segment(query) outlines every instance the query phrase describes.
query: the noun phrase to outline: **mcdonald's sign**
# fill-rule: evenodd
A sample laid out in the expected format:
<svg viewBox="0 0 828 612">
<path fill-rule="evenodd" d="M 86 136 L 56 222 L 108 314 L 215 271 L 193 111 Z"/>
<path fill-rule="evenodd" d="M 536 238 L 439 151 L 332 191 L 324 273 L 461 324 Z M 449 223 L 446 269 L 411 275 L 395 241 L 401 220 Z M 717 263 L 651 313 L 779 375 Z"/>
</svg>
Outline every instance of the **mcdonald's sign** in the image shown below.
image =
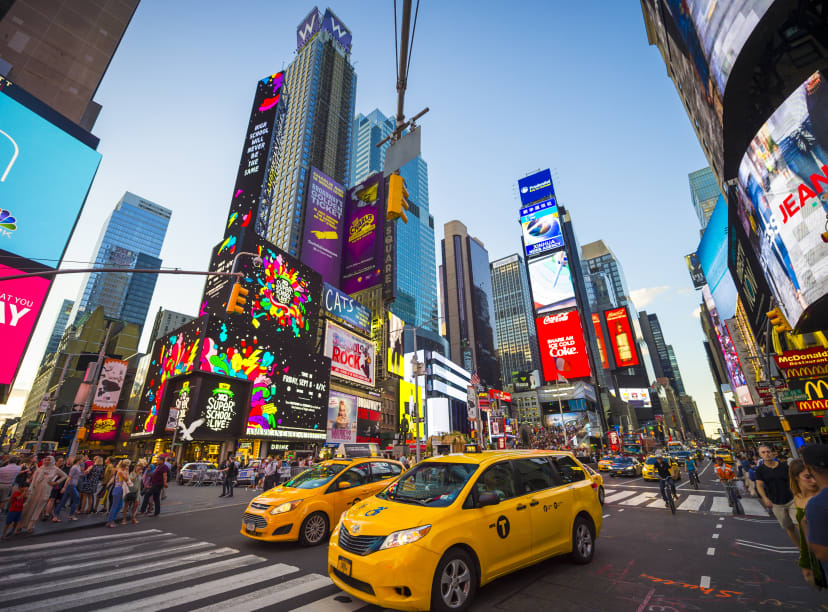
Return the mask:
<svg viewBox="0 0 828 612">
<path fill-rule="evenodd" d="M 804 381 L 803 390 L 808 399 L 806 400 L 797 402 L 798 411 L 805 412 L 819 411 L 828 409 L 828 381 L 825 379 L 813 379 Z"/>
<path fill-rule="evenodd" d="M 780 369 L 788 370 L 805 366 L 814 366 L 828 364 L 828 349 L 820 347 L 814 347 L 802 350 L 787 351 L 780 355 L 775 355 L 774 358 Z"/>
</svg>

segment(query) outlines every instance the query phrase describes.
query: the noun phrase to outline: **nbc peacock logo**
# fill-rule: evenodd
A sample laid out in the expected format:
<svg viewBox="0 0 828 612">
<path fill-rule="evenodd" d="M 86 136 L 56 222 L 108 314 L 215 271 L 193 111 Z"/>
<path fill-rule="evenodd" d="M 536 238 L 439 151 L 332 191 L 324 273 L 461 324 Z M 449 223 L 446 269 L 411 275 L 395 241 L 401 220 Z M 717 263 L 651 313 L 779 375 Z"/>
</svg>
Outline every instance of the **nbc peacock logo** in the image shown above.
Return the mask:
<svg viewBox="0 0 828 612">
<path fill-rule="evenodd" d="M 11 236 L 11 233 L 17 229 L 17 221 L 10 211 L 4 209 L 0 209 L 0 235 Z"/>
</svg>

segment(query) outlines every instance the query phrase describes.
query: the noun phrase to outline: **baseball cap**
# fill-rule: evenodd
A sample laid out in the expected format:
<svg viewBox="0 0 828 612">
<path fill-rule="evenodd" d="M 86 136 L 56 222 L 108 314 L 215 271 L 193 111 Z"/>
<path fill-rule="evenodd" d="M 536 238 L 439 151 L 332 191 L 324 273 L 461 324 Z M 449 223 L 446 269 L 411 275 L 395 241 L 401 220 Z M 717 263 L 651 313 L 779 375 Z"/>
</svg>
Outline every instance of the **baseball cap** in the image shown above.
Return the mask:
<svg viewBox="0 0 828 612">
<path fill-rule="evenodd" d="M 828 468 L 828 444 L 808 444 L 803 446 L 799 449 L 801 457 L 806 464 L 816 467 Z"/>
</svg>

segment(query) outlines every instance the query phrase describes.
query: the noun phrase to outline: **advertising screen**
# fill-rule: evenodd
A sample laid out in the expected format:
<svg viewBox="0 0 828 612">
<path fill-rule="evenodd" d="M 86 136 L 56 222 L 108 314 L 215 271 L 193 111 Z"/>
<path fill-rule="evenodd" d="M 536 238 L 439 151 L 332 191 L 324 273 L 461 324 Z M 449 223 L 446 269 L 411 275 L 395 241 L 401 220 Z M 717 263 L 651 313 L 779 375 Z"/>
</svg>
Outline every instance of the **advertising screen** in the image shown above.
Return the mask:
<svg viewBox="0 0 828 612">
<path fill-rule="evenodd" d="M 358 397 L 357 400 L 358 416 L 357 427 L 357 443 L 379 443 L 381 440 L 381 405 L 379 401 Z M 435 431 L 440 431 L 440 429 L 432 429 Z"/>
<path fill-rule="evenodd" d="M 626 307 L 619 308 L 605 311 L 604 314 L 617 368 L 634 366 L 639 364 L 636 348 L 636 343 L 634 335 L 631 330 Z"/>
<path fill-rule="evenodd" d="M 356 396 L 333 390 L 329 391 L 326 444 L 353 443 L 357 441 L 357 423 L 358 419 L 357 400 Z"/>
<path fill-rule="evenodd" d="M 332 286 L 323 282 L 322 305 L 326 314 L 340 323 L 354 330 L 367 335 L 371 335 L 371 326 L 372 314 L 370 310 L 355 299 Z"/>
<path fill-rule="evenodd" d="M 171 381 L 166 402 L 168 406 L 165 426 L 164 431 L 168 433 L 172 432 L 179 428 L 181 423 L 187 422 L 187 414 L 189 410 L 191 400 L 195 399 L 194 397 L 197 392 L 197 388 L 189 378 L 186 377 Z"/>
<path fill-rule="evenodd" d="M 106 358 L 104 362 L 98 381 L 98 384 L 92 405 L 95 410 L 112 410 L 117 406 L 129 364 L 127 361 Z"/>
<path fill-rule="evenodd" d="M 0 249 L 54 268 L 58 267 L 101 160 L 101 155 L 4 93 L 0 89 Z"/>
<path fill-rule="evenodd" d="M 375 383 L 375 344 L 370 340 L 361 338 L 328 321 L 325 338 L 325 355 L 331 359 L 331 375 L 354 382 L 373 387 Z"/>
<path fill-rule="evenodd" d="M 377 285 L 382 282 L 382 227 L 385 214 L 384 205 L 384 182 L 382 173 L 377 173 L 349 191 L 348 196 L 343 254 L 343 272 L 341 289 L 348 295 Z"/>
<path fill-rule="evenodd" d="M 521 209 L 520 214 L 520 221 L 523 233 L 525 256 L 530 257 L 551 250 L 564 246 L 564 244 L 556 201 L 552 198 Z"/>
<path fill-rule="evenodd" d="M 301 253 L 301 261 L 321 274 L 322 280 L 335 286 L 340 285 L 341 265 L 342 231 L 344 222 L 345 191 L 344 187 L 314 167 L 311 167 L 306 201 L 304 231 Z"/>
<path fill-rule="evenodd" d="M 520 194 L 521 204 L 526 205 L 542 200 L 553 198 L 555 194 L 550 169 L 545 169 L 518 180 L 518 186 Z"/>
<path fill-rule="evenodd" d="M 535 318 L 541 355 L 543 371 L 545 381 L 557 381 L 560 375 L 569 380 L 589 376 L 591 371 L 579 315 L 577 310 L 552 314 Z"/>
<path fill-rule="evenodd" d="M 556 445 L 576 447 L 590 436 L 590 424 L 588 412 L 564 412 L 560 414 L 557 403 L 552 404 L 544 406 L 543 422 L 547 430 L 547 435 L 551 438 L 550 442 Z"/>
<path fill-rule="evenodd" d="M 199 380 L 195 406 L 190 406 L 185 417 L 181 420 L 188 435 L 197 440 L 214 440 L 233 439 L 241 434 L 248 407 L 248 399 L 250 386 L 248 382 L 236 379 L 230 379 L 204 374 L 195 374 L 191 377 Z"/>
<path fill-rule="evenodd" d="M 825 228 L 825 214 L 828 209 L 828 115 L 826 111 L 828 85 L 822 72 L 816 72 L 786 99 L 759 130 L 741 161 L 738 174 L 739 192 L 739 216 L 741 224 L 762 267 L 767 281 L 791 324 L 796 326 L 805 311 L 828 293 L 828 250 L 820 237 Z M 824 317 L 814 328 L 825 323 Z"/>
<path fill-rule="evenodd" d="M 728 207 L 724 196 L 720 196 L 705 229 L 697 250 L 698 259 L 703 271 L 704 278 L 711 291 L 720 316 L 725 319 L 732 318 L 736 312 L 737 291 L 728 267 Z"/>
<path fill-rule="evenodd" d="M 2 330 L 2 343 L 3 349 L 0 353 L 0 385 L 12 385 L 49 290 L 51 279 L 43 277 L 29 277 L 6 281 L 0 280 L 0 330 Z M 18 263 L 23 269 L 0 264 L 0 277 L 24 273 L 32 271 L 31 263 L 23 260 Z M 4 261 L 13 261 L 4 257 Z"/>
<path fill-rule="evenodd" d="M 637 407 L 643 407 L 648 408 L 652 406 L 648 388 L 620 388 L 619 391 L 620 397 L 624 402 L 628 402 Z"/>
<path fill-rule="evenodd" d="M 606 350 L 606 343 L 601 324 L 600 315 L 597 313 L 592 313 L 591 317 L 596 336 L 600 360 L 603 369 L 609 369 L 609 363 Z"/>
<path fill-rule="evenodd" d="M 403 336 L 405 323 L 402 319 L 389 311 L 387 324 L 388 326 L 388 344 L 387 367 L 389 372 L 401 377 L 405 376 L 405 364 L 403 346 Z"/>
<path fill-rule="evenodd" d="M 88 441 L 113 442 L 117 439 L 121 421 L 121 415 L 95 412 L 91 416 L 87 437 Z"/>
<path fill-rule="evenodd" d="M 539 314 L 574 307 L 576 304 L 575 293 L 571 277 L 568 259 L 564 250 L 562 249 L 549 256 L 536 259 L 528 262 L 529 278 L 533 296 L 535 312 Z"/>
<path fill-rule="evenodd" d="M 697 253 L 692 253 L 685 256 L 686 263 L 693 283 L 694 288 L 699 289 L 706 284 L 706 281 L 702 267 Z"/>
<path fill-rule="evenodd" d="M 724 360 L 731 389 L 735 395 L 740 406 L 752 405 L 753 401 L 735 348 L 729 331 L 716 310 L 716 306 L 708 287 L 705 287 L 702 292 L 707 310 L 710 314 Z"/>
</svg>

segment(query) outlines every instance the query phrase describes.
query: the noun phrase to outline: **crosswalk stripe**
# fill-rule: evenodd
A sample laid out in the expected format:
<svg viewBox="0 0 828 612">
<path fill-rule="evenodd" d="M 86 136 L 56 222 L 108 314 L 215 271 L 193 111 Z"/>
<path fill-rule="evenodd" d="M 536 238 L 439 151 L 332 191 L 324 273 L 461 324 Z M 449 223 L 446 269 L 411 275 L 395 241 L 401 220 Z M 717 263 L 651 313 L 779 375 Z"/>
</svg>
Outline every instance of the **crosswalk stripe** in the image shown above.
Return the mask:
<svg viewBox="0 0 828 612">
<path fill-rule="evenodd" d="M 635 494 L 635 491 L 623 490 L 612 494 L 605 497 L 605 503 L 611 503 L 625 498 Z"/>
<path fill-rule="evenodd" d="M 3 589 L 0 594 L 4 600 L 10 600 L 20 594 L 32 597 L 44 594 L 48 595 L 58 590 L 83 586 L 90 584 L 95 584 L 124 577 L 134 577 L 137 569 L 133 566 L 129 566 L 116 569 L 89 574 L 48 582 L 39 582 L 12 589 Z M 238 549 L 228 548 L 219 548 L 212 550 L 175 557 L 175 564 L 180 566 L 192 563 L 212 560 L 239 553 Z M 140 571 L 144 574 L 157 569 L 170 567 L 170 560 L 165 558 L 154 562 L 140 564 Z"/>
<path fill-rule="evenodd" d="M 291 612 L 352 612 L 368 605 L 368 604 L 341 591 L 337 593 L 298 608 L 294 608 Z"/>
<path fill-rule="evenodd" d="M 666 507 L 666 503 L 661 495 L 659 494 L 655 499 L 648 504 L 647 503 L 647 507 L 651 507 L 653 508 L 658 507 L 662 508 Z"/>
<path fill-rule="evenodd" d="M 115 605 L 97 612 L 138 612 L 142 610 L 150 611 L 182 605 L 221 594 L 229 590 L 248 587 L 253 584 L 277 578 L 281 576 L 299 571 L 298 567 L 282 564 L 276 564 L 241 573 L 235 573 L 231 576 L 172 591 L 162 593 L 142 599 Z"/>
<path fill-rule="evenodd" d="M 304 576 L 239 596 L 227 602 L 218 603 L 198 609 L 194 612 L 250 612 L 267 608 L 278 603 L 304 594 L 312 591 L 327 587 L 333 584 L 329 577 L 316 574 L 310 574 Z"/>
<path fill-rule="evenodd" d="M 620 501 L 620 505 L 638 506 L 637 505 L 650 501 L 653 497 L 653 493 L 642 493 L 632 498 Z"/>
<path fill-rule="evenodd" d="M 68 609 L 114 598 L 152 590 L 158 587 L 163 587 L 197 577 L 215 574 L 265 561 L 264 558 L 253 555 L 246 555 L 204 565 L 201 565 L 157 575 L 148 580 L 145 574 L 138 579 L 114 584 L 77 593 L 73 593 L 71 597 L 59 596 L 44 600 L 36 601 L 29 601 L 21 605 L 13 606 L 11 610 L 17 612 L 53 608 L 57 610 Z"/>
<path fill-rule="evenodd" d="M 160 548 L 156 547 L 151 551 L 138 554 L 123 556 L 118 555 L 116 559 L 120 562 L 128 561 L 132 562 L 145 559 L 182 551 L 208 547 L 213 547 L 214 545 L 208 542 L 197 542 L 189 544 L 168 548 Z M 3 576 L 6 580 L 27 578 L 35 576 L 38 577 L 50 574 L 66 572 L 74 572 L 81 569 L 92 567 L 100 564 L 100 560 L 96 560 L 77 564 L 72 563 L 55 567 L 51 567 L 39 572 L 22 572 Z"/>
<path fill-rule="evenodd" d="M 726 513 L 731 513 L 732 510 L 728 503 L 728 498 L 723 496 L 715 496 L 710 510 L 711 512 Z"/>
<path fill-rule="evenodd" d="M 750 499 L 742 498 L 740 501 L 746 515 L 768 517 L 768 512 L 758 499 Z"/>
<path fill-rule="evenodd" d="M 8 554 L 15 554 L 21 551 L 42 550 L 46 549 L 51 550 L 57 547 L 69 546 L 80 543 L 86 543 L 95 541 L 110 540 L 120 538 L 129 538 L 144 535 L 161 533 L 161 530 L 154 529 L 101 536 L 97 536 L 52 542 L 40 544 L 17 546 L 13 546 L 0 550 L 0 556 Z"/>
<path fill-rule="evenodd" d="M 691 494 L 679 505 L 677 509 L 681 510 L 694 511 L 698 511 L 705 499 L 705 495 L 695 495 Z"/>
<path fill-rule="evenodd" d="M 78 560 L 88 555 L 101 555 L 102 546 L 113 546 L 114 544 L 110 542 L 103 545 L 94 542 L 87 546 L 78 546 L 74 547 L 70 550 L 59 550 L 53 551 L 59 554 L 52 554 L 50 549 L 48 556 L 49 559 L 55 559 L 63 555 L 71 555 Z M 119 550 L 126 550 L 143 545 L 148 542 L 171 537 L 171 534 L 165 533 L 149 534 L 140 540 L 132 538 L 117 544 Z M 44 551 L 32 551 L 23 553 L 15 554 L 13 560 L 15 564 L 24 560 L 42 558 Z M 11 559 L 0 556 L 0 564 L 11 563 Z"/>
</svg>

